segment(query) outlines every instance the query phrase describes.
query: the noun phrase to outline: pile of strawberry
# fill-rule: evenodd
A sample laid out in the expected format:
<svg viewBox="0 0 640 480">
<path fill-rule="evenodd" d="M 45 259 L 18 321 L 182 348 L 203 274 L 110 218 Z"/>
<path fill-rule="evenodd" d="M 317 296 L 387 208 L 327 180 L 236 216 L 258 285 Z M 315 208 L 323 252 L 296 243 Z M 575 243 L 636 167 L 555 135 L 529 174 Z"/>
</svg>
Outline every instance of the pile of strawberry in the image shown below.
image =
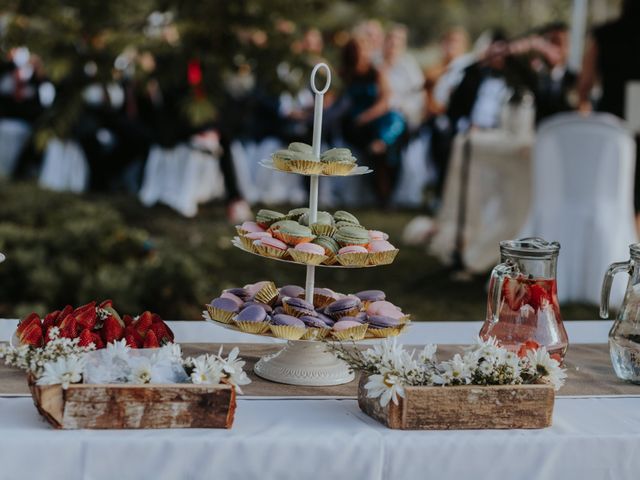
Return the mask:
<svg viewBox="0 0 640 480">
<path fill-rule="evenodd" d="M 56 326 L 59 331 L 59 337 L 74 339 L 79 338 L 78 345 L 87 346 L 92 342 L 98 350 L 105 347 L 109 343 L 125 339 L 128 346 L 132 348 L 156 348 L 168 343 L 172 343 L 175 335 L 159 315 L 147 311 L 134 318 L 129 315 L 120 316 L 114 308 L 112 300 L 106 300 L 98 304 L 94 301 L 74 309 L 71 305 L 67 305 L 64 309 L 52 312 L 41 318 L 34 312 L 19 322 L 16 334 L 21 344 L 41 347 L 51 340 L 51 329 Z"/>
</svg>

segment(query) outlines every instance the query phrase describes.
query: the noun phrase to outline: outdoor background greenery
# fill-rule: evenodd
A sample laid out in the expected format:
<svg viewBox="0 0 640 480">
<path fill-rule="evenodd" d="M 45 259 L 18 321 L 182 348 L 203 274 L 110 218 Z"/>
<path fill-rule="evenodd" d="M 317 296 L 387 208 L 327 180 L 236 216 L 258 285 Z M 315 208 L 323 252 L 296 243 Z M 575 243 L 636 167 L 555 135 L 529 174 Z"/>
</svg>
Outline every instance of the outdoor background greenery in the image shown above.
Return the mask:
<svg viewBox="0 0 640 480">
<path fill-rule="evenodd" d="M 236 249 L 229 243 L 236 230 L 226 222 L 223 206 L 214 204 L 205 205 L 196 219 L 187 219 L 162 206 L 146 209 L 134 197 L 102 195 L 79 196 L 46 191 L 29 184 L 0 184 L 0 249 L 8 258 L 0 267 L 0 317 L 11 318 L 20 317 L 34 310 L 42 314 L 68 304 L 77 305 L 95 299 L 112 298 L 120 310 L 134 314 L 150 309 L 169 319 L 198 319 L 205 303 L 218 295 L 222 289 L 268 279 L 280 284 L 304 284 L 305 268 L 259 258 Z M 348 293 L 374 288 L 385 290 L 391 300 L 413 314 L 416 320 L 477 320 L 484 317 L 486 275 L 481 275 L 468 282 L 453 282 L 448 270 L 426 254 L 424 247 L 401 247 L 400 254 L 391 266 L 359 270 L 317 269 L 317 285 Z M 404 226 L 416 212 L 383 213 L 371 210 L 355 211 L 364 224 L 387 231 L 398 242 Z M 596 307 L 575 305 L 562 308 L 566 319 L 591 319 L 597 316 Z"/>
</svg>

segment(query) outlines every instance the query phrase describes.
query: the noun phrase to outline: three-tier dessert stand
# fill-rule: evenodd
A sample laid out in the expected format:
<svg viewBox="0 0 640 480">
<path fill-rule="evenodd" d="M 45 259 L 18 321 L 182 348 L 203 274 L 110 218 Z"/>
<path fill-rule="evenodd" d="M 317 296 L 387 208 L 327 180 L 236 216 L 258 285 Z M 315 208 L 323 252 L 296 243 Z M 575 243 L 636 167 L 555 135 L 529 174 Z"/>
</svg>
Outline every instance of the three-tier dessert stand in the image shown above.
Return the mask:
<svg viewBox="0 0 640 480">
<path fill-rule="evenodd" d="M 354 377 L 347 364 L 328 351 L 325 342 L 313 340 L 290 340 L 283 349 L 275 353 L 261 358 L 254 367 L 255 373 L 261 377 L 276 382 L 295 385 L 316 386 L 338 385 L 352 381 Z M 310 80 L 311 88 L 315 95 L 312 152 L 316 160 L 320 161 L 323 107 L 323 99 L 331 84 L 331 71 L 327 64 L 319 63 L 313 68 Z M 309 226 L 317 221 L 319 177 L 328 175 L 310 175 L 310 183 L 309 206 Z M 313 304 L 316 266 L 306 265 L 305 300 Z M 324 70 L 326 77 L 325 85 L 319 90 L 316 85 L 316 76 L 320 70 Z M 348 176 L 367 174 L 372 171 L 365 167 L 356 167 Z M 276 168 L 271 164 L 264 160 L 261 165 L 266 168 Z M 246 251 L 241 244 L 234 242 L 234 246 Z M 350 268 L 331 264 L 330 268 Z"/>
</svg>

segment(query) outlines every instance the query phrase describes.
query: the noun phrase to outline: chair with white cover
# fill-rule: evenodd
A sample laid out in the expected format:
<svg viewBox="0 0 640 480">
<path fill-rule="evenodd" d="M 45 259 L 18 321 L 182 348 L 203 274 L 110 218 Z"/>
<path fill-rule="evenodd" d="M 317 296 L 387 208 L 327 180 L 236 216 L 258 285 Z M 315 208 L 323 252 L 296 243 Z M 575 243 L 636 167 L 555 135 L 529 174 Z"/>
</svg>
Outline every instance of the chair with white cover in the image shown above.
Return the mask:
<svg viewBox="0 0 640 480">
<path fill-rule="evenodd" d="M 0 148 L 0 177 L 10 177 L 13 173 L 20 155 L 30 135 L 32 130 L 28 123 L 15 119 L 2 119 L 0 122 L 0 144 L 3 148 Z"/>
<path fill-rule="evenodd" d="M 53 190 L 60 191 L 70 191 L 76 193 L 81 193 L 87 190 L 89 181 L 89 167 L 83 150 L 77 142 L 70 140 L 52 139 L 47 145 L 44 153 L 43 164 L 39 179 L 40 186 Z"/>
<path fill-rule="evenodd" d="M 533 173 L 533 198 L 530 216 L 520 236 L 537 236 L 560 242 L 562 247 L 558 262 L 558 293 L 561 302 L 581 301 L 598 304 L 603 274 L 610 263 L 628 258 L 628 245 L 638 241 L 635 227 L 633 202 L 635 157 L 635 144 L 624 123 L 610 114 L 595 114 L 585 117 L 577 113 L 563 113 L 544 121 L 539 128 L 534 150 Z M 612 291 L 612 302 L 619 303 L 623 297 L 626 280 L 618 279 Z"/>
</svg>

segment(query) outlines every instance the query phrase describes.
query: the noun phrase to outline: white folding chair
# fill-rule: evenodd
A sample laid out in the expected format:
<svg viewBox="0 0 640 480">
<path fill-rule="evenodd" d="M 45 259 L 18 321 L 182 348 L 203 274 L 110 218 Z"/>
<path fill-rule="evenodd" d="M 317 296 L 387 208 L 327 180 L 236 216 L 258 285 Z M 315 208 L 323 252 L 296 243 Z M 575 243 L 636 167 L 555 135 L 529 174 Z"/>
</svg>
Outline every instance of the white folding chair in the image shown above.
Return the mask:
<svg viewBox="0 0 640 480">
<path fill-rule="evenodd" d="M 635 159 L 635 143 L 622 121 L 609 114 L 593 114 L 585 118 L 577 113 L 563 113 L 544 121 L 539 128 L 534 150 L 533 175 L 533 199 L 530 214 L 521 236 L 537 236 L 560 242 L 562 247 L 558 263 L 558 290 L 560 302 L 577 301 L 599 303 L 603 274 L 610 263 L 628 258 L 628 245 L 637 241 L 634 217 L 633 199 Z M 620 278 L 614 286 L 613 301 L 619 303 L 624 293 L 624 282 Z"/>
<path fill-rule="evenodd" d="M 84 152 L 78 143 L 68 140 L 53 139 L 47 144 L 44 155 L 42 168 L 39 179 L 39 183 L 42 187 L 58 191 L 71 191 L 77 193 L 85 192 L 88 187 L 89 177 L 89 167 Z"/>
<path fill-rule="evenodd" d="M 2 119 L 0 123 L 0 177 L 6 176 L 8 177 L 12 175 L 17 163 L 19 157 L 32 131 L 31 127 L 25 121 L 10 119 Z"/>
</svg>

